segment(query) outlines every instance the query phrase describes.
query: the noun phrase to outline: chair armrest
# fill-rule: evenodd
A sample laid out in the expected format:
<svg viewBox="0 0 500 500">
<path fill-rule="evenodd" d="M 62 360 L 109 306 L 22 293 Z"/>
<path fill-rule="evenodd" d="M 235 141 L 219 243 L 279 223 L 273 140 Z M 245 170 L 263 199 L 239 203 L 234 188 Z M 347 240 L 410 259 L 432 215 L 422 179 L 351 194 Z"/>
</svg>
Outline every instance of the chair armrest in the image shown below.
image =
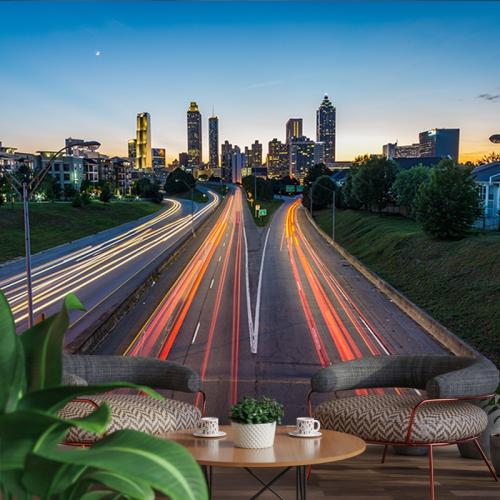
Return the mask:
<svg viewBox="0 0 500 500">
<path fill-rule="evenodd" d="M 438 375 L 427 382 L 426 391 L 430 398 L 461 398 L 469 396 L 473 397 L 487 395 L 494 393 L 499 383 L 499 375 L 498 370 L 495 365 L 486 359 L 482 359 L 470 365 L 470 366 Z"/>
<path fill-rule="evenodd" d="M 64 355 L 64 372 L 75 374 L 90 383 L 99 383 L 121 381 L 144 385 L 157 389 L 164 389 L 192 393 L 200 391 L 201 383 L 200 376 L 195 371 L 188 367 L 175 362 L 150 358 L 117 356 L 83 355 Z"/>
</svg>

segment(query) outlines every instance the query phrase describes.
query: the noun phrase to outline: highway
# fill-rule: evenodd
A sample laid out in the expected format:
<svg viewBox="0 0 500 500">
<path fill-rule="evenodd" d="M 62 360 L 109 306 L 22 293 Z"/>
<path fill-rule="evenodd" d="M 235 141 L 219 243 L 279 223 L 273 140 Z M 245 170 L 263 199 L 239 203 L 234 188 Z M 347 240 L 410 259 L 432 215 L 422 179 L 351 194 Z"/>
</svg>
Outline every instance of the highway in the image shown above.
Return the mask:
<svg viewBox="0 0 500 500">
<path fill-rule="evenodd" d="M 229 195 L 224 209 L 186 265 L 181 268 L 174 284 L 165 290 L 143 324 L 131 326 L 126 318 L 118 327 L 120 338 L 126 339 L 114 352 L 134 356 L 150 356 L 185 363 L 200 372 L 208 398 L 208 413 L 226 420 L 228 406 L 245 395 L 274 397 L 287 405 L 287 423 L 305 412 L 305 400 L 311 375 L 321 367 L 343 360 L 357 359 L 369 354 L 422 353 L 442 353 L 444 349 L 329 247 L 307 220 L 298 200 L 287 200 L 276 213 L 268 227 L 258 229 L 253 222 L 241 190 L 237 189 Z M 148 303 L 147 293 L 143 303 Z"/>
<path fill-rule="evenodd" d="M 134 222 L 40 253 L 33 257 L 33 292 L 35 317 L 41 314 L 49 315 L 59 308 L 62 298 L 70 292 L 76 293 L 89 312 L 105 302 L 114 292 L 134 278 L 141 270 L 158 260 L 185 235 L 191 231 L 191 203 L 187 201 L 167 200 L 166 207 L 157 214 L 139 222 Z M 13 311 L 17 327 L 21 329 L 27 327 L 27 294 L 23 260 L 18 260 L 0 267 L 0 288 L 6 294 Z M 210 191 L 210 200 L 205 204 L 196 206 L 193 220 L 195 225 L 209 215 L 219 202 L 220 196 Z M 72 317 L 73 322 L 81 322 L 90 317 L 79 312 Z M 69 342 L 73 339 L 70 333 L 65 340 Z"/>
</svg>

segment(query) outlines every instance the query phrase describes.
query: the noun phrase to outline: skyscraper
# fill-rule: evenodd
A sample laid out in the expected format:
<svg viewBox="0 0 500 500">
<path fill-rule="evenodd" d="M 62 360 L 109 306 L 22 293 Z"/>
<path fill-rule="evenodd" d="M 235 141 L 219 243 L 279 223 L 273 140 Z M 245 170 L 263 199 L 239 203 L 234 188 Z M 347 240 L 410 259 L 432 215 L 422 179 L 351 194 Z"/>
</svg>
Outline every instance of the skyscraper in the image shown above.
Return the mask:
<svg viewBox="0 0 500 500">
<path fill-rule="evenodd" d="M 314 166 L 315 162 L 315 142 L 304 136 L 292 138 L 289 147 L 289 155 L 290 177 L 292 177 L 300 180 L 307 174 L 308 170 Z"/>
<path fill-rule="evenodd" d="M 453 160 L 458 161 L 459 155 L 459 129 L 435 129 L 437 128 L 422 132 L 419 134 L 420 154 L 421 157 L 451 157 Z"/>
<path fill-rule="evenodd" d="M 232 180 L 231 163 L 232 165 L 232 154 L 233 148 L 231 143 L 226 140 L 221 146 L 221 177 L 225 180 L 231 182 Z"/>
<path fill-rule="evenodd" d="M 137 140 L 135 139 L 129 139 L 128 142 L 128 158 L 131 166 L 134 167 L 136 159 Z"/>
<path fill-rule="evenodd" d="M 137 115 L 137 124 L 136 147 L 136 159 L 134 167 L 138 169 L 152 169 L 152 157 L 151 134 L 151 121 L 149 113 L 144 112 Z"/>
<path fill-rule="evenodd" d="M 245 147 L 246 162 L 246 166 L 251 169 L 252 168 L 258 168 L 262 167 L 262 144 L 257 140 L 249 147 L 251 148 Z"/>
<path fill-rule="evenodd" d="M 200 111 L 196 102 L 191 102 L 187 112 L 187 142 L 189 161 L 189 167 L 192 169 L 200 167 L 202 162 L 202 120 Z"/>
<path fill-rule="evenodd" d="M 209 166 L 213 169 L 218 168 L 219 164 L 219 154 L 218 149 L 219 145 L 218 130 L 218 116 L 213 116 L 208 119 L 209 129 Z"/>
<path fill-rule="evenodd" d="M 286 124 L 286 142 L 288 145 L 293 137 L 301 137 L 303 134 L 303 122 L 302 118 L 290 118 Z"/>
<path fill-rule="evenodd" d="M 270 178 L 281 178 L 289 175 L 288 145 L 280 141 L 276 138 L 273 138 L 268 144 L 267 166 L 268 170 L 268 174 Z"/>
<path fill-rule="evenodd" d="M 317 112 L 317 119 L 316 126 L 317 142 L 324 142 L 324 162 L 326 166 L 332 166 L 335 161 L 336 123 L 336 110 L 332 103 L 326 94 Z"/>
</svg>

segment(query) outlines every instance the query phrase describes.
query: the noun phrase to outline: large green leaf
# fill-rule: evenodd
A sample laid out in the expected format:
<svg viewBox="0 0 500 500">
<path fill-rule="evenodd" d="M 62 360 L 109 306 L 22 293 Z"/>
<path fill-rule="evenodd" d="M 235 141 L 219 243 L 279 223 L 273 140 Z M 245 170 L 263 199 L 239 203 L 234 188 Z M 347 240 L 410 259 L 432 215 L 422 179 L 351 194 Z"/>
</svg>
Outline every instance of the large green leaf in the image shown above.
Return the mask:
<svg viewBox="0 0 500 500">
<path fill-rule="evenodd" d="M 54 447 L 62 441 L 67 430 L 73 425 L 98 434 L 103 433 L 107 427 L 110 417 L 110 411 L 106 404 L 102 406 L 89 415 L 80 419 L 65 420 L 53 415 L 45 414 L 36 410 L 28 411 L 19 411 L 0 416 L 0 472 L 8 470 L 23 469 L 27 455 L 35 450 Z"/>
<path fill-rule="evenodd" d="M 60 385 L 62 379 L 63 367 L 62 354 L 64 336 L 69 325 L 69 311 L 74 310 L 84 310 L 84 308 L 75 294 L 68 294 L 64 301 L 63 306 L 59 312 L 43 321 L 38 325 L 24 332 L 22 336 L 22 341 L 28 356 L 31 376 L 30 385 L 30 389 L 42 389 Z"/>
<path fill-rule="evenodd" d="M 139 390 L 159 400 L 165 399 L 158 393 L 148 387 L 125 382 L 113 382 L 105 384 L 82 386 L 62 386 L 44 389 L 28 393 L 20 400 L 18 405 L 19 409 L 24 410 L 37 409 L 43 411 L 55 413 L 61 409 L 69 402 L 76 397 L 107 392 L 114 389 L 121 388 L 130 388 Z"/>
<path fill-rule="evenodd" d="M 9 412 L 15 410 L 17 402 L 22 395 L 26 386 L 25 370 L 24 365 L 24 356 L 20 342 L 16 334 L 14 319 L 7 300 L 4 294 L 0 290 L 0 413 Z"/>
<path fill-rule="evenodd" d="M 87 480 L 91 484 L 99 483 L 109 489 L 120 493 L 132 499 L 143 500 L 154 500 L 155 496 L 153 489 L 146 483 L 137 479 L 133 479 L 125 475 L 121 475 L 115 472 L 97 470 L 85 474 L 82 478 L 83 481 Z"/>
<path fill-rule="evenodd" d="M 23 478 L 23 483 L 30 493 L 35 495 L 40 498 L 48 498 L 62 493 L 73 485 L 82 475 L 86 471 L 88 467 L 84 465 L 76 465 L 54 461 L 32 453 L 27 456 L 25 464 L 25 470 Z"/>
<path fill-rule="evenodd" d="M 168 496 L 173 500 L 199 500 L 207 498 L 206 483 L 200 468 L 189 452 L 178 443 L 155 437 L 131 430 L 120 430 L 102 439 L 88 449 L 80 449 L 65 453 L 57 449 L 48 449 L 40 452 L 45 456 L 58 461 L 95 467 L 150 484 L 152 488 Z"/>
</svg>

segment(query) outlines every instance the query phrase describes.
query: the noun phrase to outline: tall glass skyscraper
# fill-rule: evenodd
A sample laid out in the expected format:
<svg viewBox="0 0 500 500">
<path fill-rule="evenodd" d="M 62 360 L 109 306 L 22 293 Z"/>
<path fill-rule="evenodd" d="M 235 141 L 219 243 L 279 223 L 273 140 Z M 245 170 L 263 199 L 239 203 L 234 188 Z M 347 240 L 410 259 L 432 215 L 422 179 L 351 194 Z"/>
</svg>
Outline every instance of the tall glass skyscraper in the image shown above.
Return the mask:
<svg viewBox="0 0 500 500">
<path fill-rule="evenodd" d="M 443 129 L 437 128 L 422 132 L 419 135 L 420 157 L 451 157 L 453 160 L 458 161 L 459 155 L 459 143 L 460 129 Z"/>
<path fill-rule="evenodd" d="M 317 142 L 321 142 L 324 143 L 324 161 L 327 166 L 332 166 L 335 161 L 336 126 L 336 110 L 332 103 L 326 94 L 317 112 L 317 119 L 316 128 Z"/>
<path fill-rule="evenodd" d="M 196 102 L 191 102 L 187 112 L 187 135 L 188 157 L 189 168 L 200 168 L 202 161 L 202 120 L 200 111 Z"/>
<path fill-rule="evenodd" d="M 290 118 L 286 124 L 286 143 L 289 144 L 292 138 L 302 137 L 303 133 L 303 122 L 302 118 Z"/>
<path fill-rule="evenodd" d="M 151 121 L 149 113 L 144 112 L 137 115 L 136 153 L 136 159 L 134 165 L 135 168 L 142 169 L 152 169 L 152 162 L 151 128 Z"/>
<path fill-rule="evenodd" d="M 214 169 L 219 167 L 219 154 L 218 149 L 219 145 L 218 130 L 218 116 L 213 116 L 208 119 L 209 131 L 209 164 L 210 168 Z"/>
</svg>

